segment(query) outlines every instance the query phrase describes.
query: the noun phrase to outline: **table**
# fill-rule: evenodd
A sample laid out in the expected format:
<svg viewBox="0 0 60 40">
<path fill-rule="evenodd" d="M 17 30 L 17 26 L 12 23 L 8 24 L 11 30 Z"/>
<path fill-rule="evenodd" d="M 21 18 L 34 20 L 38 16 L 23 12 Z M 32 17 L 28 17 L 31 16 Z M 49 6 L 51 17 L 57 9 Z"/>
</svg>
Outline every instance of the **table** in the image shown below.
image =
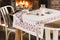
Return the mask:
<svg viewBox="0 0 60 40">
<path fill-rule="evenodd" d="M 29 15 L 25 14 L 24 14 L 20 12 L 16 13 L 13 17 L 13 27 L 15 27 L 17 29 L 22 30 L 26 32 L 36 36 L 38 35 L 33 34 L 33 32 L 25 30 L 27 29 L 29 28 L 27 27 L 26 29 L 23 27 L 24 28 L 21 27 L 22 25 L 19 24 L 23 24 L 23 26 L 26 22 L 26 24 L 28 23 L 28 25 L 31 25 L 33 24 L 34 26 L 37 25 L 36 29 L 37 28 L 44 28 L 44 24 L 47 23 L 49 23 L 60 19 L 60 13 L 59 15 L 60 11 L 49 9 L 45 9 L 45 11 L 48 11 L 52 13 L 50 14 L 44 14 L 44 16 L 31 15 L 27 14 Z M 39 12 L 41 10 L 35 10 L 31 12 L 33 14 Z M 38 34 L 43 34 L 43 29 L 40 29 L 42 30 L 41 33 Z M 22 19 L 24 23 L 21 23 L 21 21 Z M 17 32 L 16 35 L 18 35 L 19 34 L 17 30 Z M 40 37 L 44 35 L 42 35 L 38 37 L 42 38 L 44 37 Z M 18 38 L 15 40 L 21 40 L 16 36 Z M 39 25 L 39 26 L 36 24 L 37 22 Z M 22 18 L 21 16 L 22 14 Z M 28 26 L 26 25 L 24 26 Z M 57 13 L 58 13 L 58 14 L 57 15 Z M 35 27 L 33 27 L 33 28 L 34 28 Z M 31 30 L 31 29 L 30 28 L 30 30 Z M 35 29 L 35 31 L 36 31 L 36 30 Z M 39 30 L 39 31 L 40 31 L 41 30 Z M 19 37 L 20 37 L 20 36 L 19 35 Z M 23 30 L 23 29 L 24 29 L 24 30 Z"/>
</svg>

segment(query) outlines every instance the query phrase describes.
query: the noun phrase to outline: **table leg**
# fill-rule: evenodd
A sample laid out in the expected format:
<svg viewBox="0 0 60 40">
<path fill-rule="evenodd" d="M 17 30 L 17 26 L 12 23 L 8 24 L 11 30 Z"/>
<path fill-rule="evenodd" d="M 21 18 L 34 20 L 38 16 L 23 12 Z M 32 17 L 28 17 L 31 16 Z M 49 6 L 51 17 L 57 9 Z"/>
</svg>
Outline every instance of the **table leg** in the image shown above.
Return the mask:
<svg viewBox="0 0 60 40">
<path fill-rule="evenodd" d="M 21 40 L 21 30 L 17 29 L 16 30 L 16 40 Z"/>
</svg>

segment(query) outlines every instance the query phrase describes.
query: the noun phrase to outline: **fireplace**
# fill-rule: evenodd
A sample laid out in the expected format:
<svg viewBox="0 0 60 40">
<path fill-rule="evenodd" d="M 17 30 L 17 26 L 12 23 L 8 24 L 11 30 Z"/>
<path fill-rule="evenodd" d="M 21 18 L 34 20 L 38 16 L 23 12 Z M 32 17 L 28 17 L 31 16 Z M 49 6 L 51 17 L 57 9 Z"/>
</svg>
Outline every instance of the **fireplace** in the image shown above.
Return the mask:
<svg viewBox="0 0 60 40">
<path fill-rule="evenodd" d="M 29 0 L 16 0 L 16 8 L 19 8 L 17 7 L 22 8 L 32 8 L 32 2 Z"/>
<path fill-rule="evenodd" d="M 49 5 L 49 0 L 16 0 L 16 8 L 19 8 L 17 7 L 22 8 L 29 8 L 36 9 L 40 8 L 41 3 L 42 4 L 45 4 L 47 8 Z"/>
<path fill-rule="evenodd" d="M 41 0 L 2 0 L 1 3 L 0 7 L 1 6 L 11 5 L 16 9 L 17 7 L 22 8 L 29 8 L 36 9 L 40 8 Z M 50 2 L 50 1 L 46 3 L 47 4 L 51 3 Z M 46 5 L 49 6 L 51 5 Z"/>
<path fill-rule="evenodd" d="M 16 0 L 16 8 L 25 8 L 34 9 L 38 9 L 39 7 L 39 0 Z"/>
</svg>

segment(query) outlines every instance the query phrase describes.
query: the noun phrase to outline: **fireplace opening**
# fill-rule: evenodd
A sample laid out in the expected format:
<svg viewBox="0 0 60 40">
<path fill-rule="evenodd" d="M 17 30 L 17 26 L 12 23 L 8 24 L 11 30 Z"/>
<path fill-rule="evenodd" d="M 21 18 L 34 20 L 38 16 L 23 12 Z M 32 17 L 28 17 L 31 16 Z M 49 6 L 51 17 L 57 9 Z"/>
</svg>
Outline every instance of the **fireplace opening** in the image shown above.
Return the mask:
<svg viewBox="0 0 60 40">
<path fill-rule="evenodd" d="M 16 9 L 17 7 L 22 8 L 29 8 L 36 9 L 40 8 L 41 4 L 45 4 L 46 8 L 48 8 L 50 4 L 50 0 L 16 0 Z"/>
<path fill-rule="evenodd" d="M 22 8 L 32 8 L 32 2 L 28 0 L 29 1 L 25 0 L 16 0 L 16 8 L 19 8 L 17 7 Z"/>
</svg>

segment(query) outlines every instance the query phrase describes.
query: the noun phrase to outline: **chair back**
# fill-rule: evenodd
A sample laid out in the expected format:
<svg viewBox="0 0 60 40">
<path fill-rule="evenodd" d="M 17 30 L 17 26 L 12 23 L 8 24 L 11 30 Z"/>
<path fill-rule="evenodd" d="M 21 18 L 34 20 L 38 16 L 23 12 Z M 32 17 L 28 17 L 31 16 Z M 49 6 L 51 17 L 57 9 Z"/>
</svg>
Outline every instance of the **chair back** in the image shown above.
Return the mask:
<svg viewBox="0 0 60 40">
<path fill-rule="evenodd" d="M 5 7 L 1 7 L 0 10 L 2 14 L 4 22 L 4 23 L 6 26 L 7 27 L 11 27 L 12 23 L 12 21 L 9 15 L 8 7 L 12 9 L 12 12 L 14 12 L 14 10 L 12 6 L 3 6 Z"/>
<path fill-rule="evenodd" d="M 6 13 L 3 6 L 2 8 L 1 6 L 0 11 L 2 14 L 2 15 L 4 22 L 5 26 L 8 27 L 6 15 Z"/>
<path fill-rule="evenodd" d="M 14 14 L 14 8 L 12 6 L 8 5 L 6 6 L 5 7 L 6 13 L 8 14 L 9 13 L 8 9 L 9 7 Z"/>
<path fill-rule="evenodd" d="M 59 40 L 59 34 L 60 28 L 53 28 L 45 27 L 45 40 Z"/>
</svg>

